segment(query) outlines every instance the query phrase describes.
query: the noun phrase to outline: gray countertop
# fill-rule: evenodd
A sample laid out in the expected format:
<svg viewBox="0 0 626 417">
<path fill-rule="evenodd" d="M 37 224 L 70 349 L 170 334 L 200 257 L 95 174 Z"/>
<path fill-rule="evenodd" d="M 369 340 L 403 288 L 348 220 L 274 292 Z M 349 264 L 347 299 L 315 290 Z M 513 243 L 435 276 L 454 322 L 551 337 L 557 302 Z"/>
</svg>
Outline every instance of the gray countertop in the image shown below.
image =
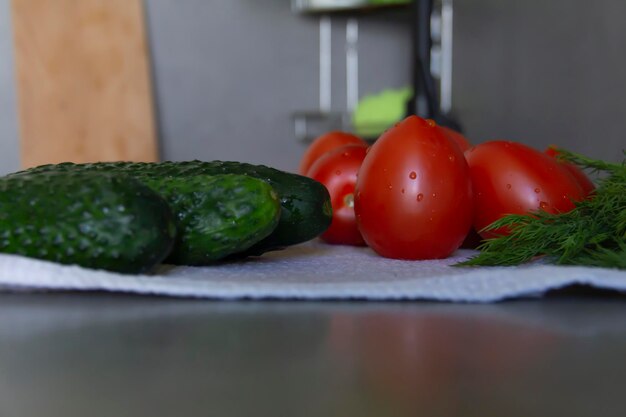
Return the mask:
<svg viewBox="0 0 626 417">
<path fill-rule="evenodd" d="M 387 303 L 332 302 L 213 302 L 98 294 L 0 294 L 0 417 L 193 416 L 466 416 L 622 416 L 626 411 L 623 388 L 626 381 L 626 297 L 606 294 L 573 292 L 538 300 L 529 299 L 485 305 L 407 302 Z"/>
</svg>

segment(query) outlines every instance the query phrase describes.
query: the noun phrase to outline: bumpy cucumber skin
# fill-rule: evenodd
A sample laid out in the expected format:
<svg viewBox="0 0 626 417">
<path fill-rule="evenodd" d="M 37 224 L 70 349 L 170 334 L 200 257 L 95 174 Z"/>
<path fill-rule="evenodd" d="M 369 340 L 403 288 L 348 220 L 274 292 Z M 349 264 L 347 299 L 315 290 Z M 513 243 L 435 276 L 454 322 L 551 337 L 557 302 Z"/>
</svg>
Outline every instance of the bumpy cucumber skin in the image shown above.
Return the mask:
<svg viewBox="0 0 626 417">
<path fill-rule="evenodd" d="M 0 252 L 20 255 L 67 264 L 74 264 L 84 267 L 131 274 L 148 272 L 156 265 L 162 262 L 170 252 L 176 238 L 176 228 L 173 216 L 167 203 L 149 188 L 132 178 L 124 176 L 74 172 L 60 173 L 53 172 L 35 176 L 20 176 L 0 178 Z"/>
<path fill-rule="evenodd" d="M 124 172 L 139 179 L 158 177 L 181 177 L 186 178 L 197 175 L 240 174 L 260 179 L 270 184 L 280 197 L 281 213 L 279 223 L 271 234 L 245 251 L 240 255 L 260 255 L 265 252 L 308 241 L 322 234 L 330 225 L 332 218 L 332 210 L 329 193 L 324 185 L 307 177 L 278 170 L 267 166 L 227 161 L 212 161 L 208 162 L 195 160 L 182 162 L 141 163 L 121 162 L 80 164 L 64 163 L 37 167 L 17 174 L 44 172 L 59 170 L 102 171 Z"/>
<path fill-rule="evenodd" d="M 264 182 L 255 178 L 238 175 L 197 175 L 190 177 L 164 177 L 160 178 L 148 176 L 139 179 L 161 195 L 170 205 L 177 218 L 179 237 L 172 252 L 164 262 L 179 265 L 208 265 L 231 254 L 244 251 L 270 234 L 278 224 L 281 208 L 278 197 L 271 186 Z"/>
</svg>

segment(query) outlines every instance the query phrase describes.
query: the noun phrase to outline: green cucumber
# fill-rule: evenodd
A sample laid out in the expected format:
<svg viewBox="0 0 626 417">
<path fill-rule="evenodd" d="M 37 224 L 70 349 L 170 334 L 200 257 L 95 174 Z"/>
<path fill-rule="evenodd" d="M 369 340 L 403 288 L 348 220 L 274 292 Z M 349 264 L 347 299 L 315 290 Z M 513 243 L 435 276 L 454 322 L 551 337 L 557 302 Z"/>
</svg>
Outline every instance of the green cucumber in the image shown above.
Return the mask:
<svg viewBox="0 0 626 417">
<path fill-rule="evenodd" d="M 0 178 L 0 252 L 21 255 L 66 264 L 74 264 L 84 267 L 126 273 L 141 273 L 149 271 L 169 254 L 176 238 L 176 226 L 169 206 L 161 197 L 137 180 L 126 176 L 79 172 L 52 172 L 33 176 L 17 176 Z"/>
<path fill-rule="evenodd" d="M 188 177 L 139 177 L 141 181 L 161 195 L 169 204 L 177 218 L 179 237 L 172 252 L 164 262 L 179 265 L 208 265 L 231 254 L 244 251 L 270 234 L 275 228 L 279 220 L 281 207 L 275 192 L 266 182 L 250 177 L 230 174 L 213 176 L 199 175 Z"/>
<path fill-rule="evenodd" d="M 83 164 L 66 163 L 41 166 L 12 175 L 20 175 L 54 171 L 85 171 L 122 172 L 143 181 L 150 179 L 149 185 L 155 190 L 159 190 L 158 181 L 165 181 L 169 178 L 189 178 L 200 175 L 239 174 L 263 180 L 271 186 L 279 196 L 281 207 L 279 223 L 271 234 L 249 248 L 241 252 L 241 256 L 250 255 L 259 255 L 263 253 L 310 240 L 320 235 L 329 227 L 332 217 L 332 210 L 329 193 L 324 185 L 307 177 L 282 171 L 265 166 L 236 162 L 213 161 L 207 162 L 197 160 L 182 162 L 141 163 L 118 162 Z"/>
</svg>

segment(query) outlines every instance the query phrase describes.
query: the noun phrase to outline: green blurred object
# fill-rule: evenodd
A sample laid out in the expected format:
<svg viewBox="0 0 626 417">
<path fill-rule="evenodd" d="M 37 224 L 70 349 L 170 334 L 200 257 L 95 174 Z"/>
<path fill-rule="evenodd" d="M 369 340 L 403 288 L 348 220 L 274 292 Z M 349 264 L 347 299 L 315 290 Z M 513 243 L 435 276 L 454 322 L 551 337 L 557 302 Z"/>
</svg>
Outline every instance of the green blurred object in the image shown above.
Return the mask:
<svg viewBox="0 0 626 417">
<path fill-rule="evenodd" d="M 402 119 L 406 116 L 407 102 L 411 99 L 413 90 L 410 86 L 398 89 L 389 89 L 374 95 L 369 95 L 360 100 L 352 116 L 352 122 L 354 130 L 356 134 L 365 138 L 377 137 L 388 128 Z M 374 0 L 378 2 L 390 2 L 393 0 Z"/>
</svg>

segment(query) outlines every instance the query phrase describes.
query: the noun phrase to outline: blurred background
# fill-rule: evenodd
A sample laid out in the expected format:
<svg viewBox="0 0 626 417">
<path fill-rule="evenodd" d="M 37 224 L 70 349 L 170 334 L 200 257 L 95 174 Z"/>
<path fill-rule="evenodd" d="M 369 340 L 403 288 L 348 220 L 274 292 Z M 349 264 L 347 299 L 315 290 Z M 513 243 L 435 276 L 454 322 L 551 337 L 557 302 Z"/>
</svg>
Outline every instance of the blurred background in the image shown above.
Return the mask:
<svg viewBox="0 0 626 417">
<path fill-rule="evenodd" d="M 414 79 L 415 15 L 404 2 L 378 1 L 376 7 L 358 5 L 346 0 L 322 1 L 324 10 L 315 9 L 315 2 L 282 0 L 0 0 L 0 175 L 31 165 L 62 160 L 134 159 L 155 160 L 221 159 L 260 163 L 295 172 L 301 155 L 316 129 L 357 128 L 355 116 L 375 117 L 380 112 L 404 107 Z M 439 103 L 474 144 L 499 137 L 519 141 L 541 149 L 552 143 L 598 158 L 621 161 L 626 125 L 626 53 L 626 2 L 619 0 L 458 0 L 435 2 L 431 31 L 435 39 L 430 66 L 437 82 Z"/>
</svg>

